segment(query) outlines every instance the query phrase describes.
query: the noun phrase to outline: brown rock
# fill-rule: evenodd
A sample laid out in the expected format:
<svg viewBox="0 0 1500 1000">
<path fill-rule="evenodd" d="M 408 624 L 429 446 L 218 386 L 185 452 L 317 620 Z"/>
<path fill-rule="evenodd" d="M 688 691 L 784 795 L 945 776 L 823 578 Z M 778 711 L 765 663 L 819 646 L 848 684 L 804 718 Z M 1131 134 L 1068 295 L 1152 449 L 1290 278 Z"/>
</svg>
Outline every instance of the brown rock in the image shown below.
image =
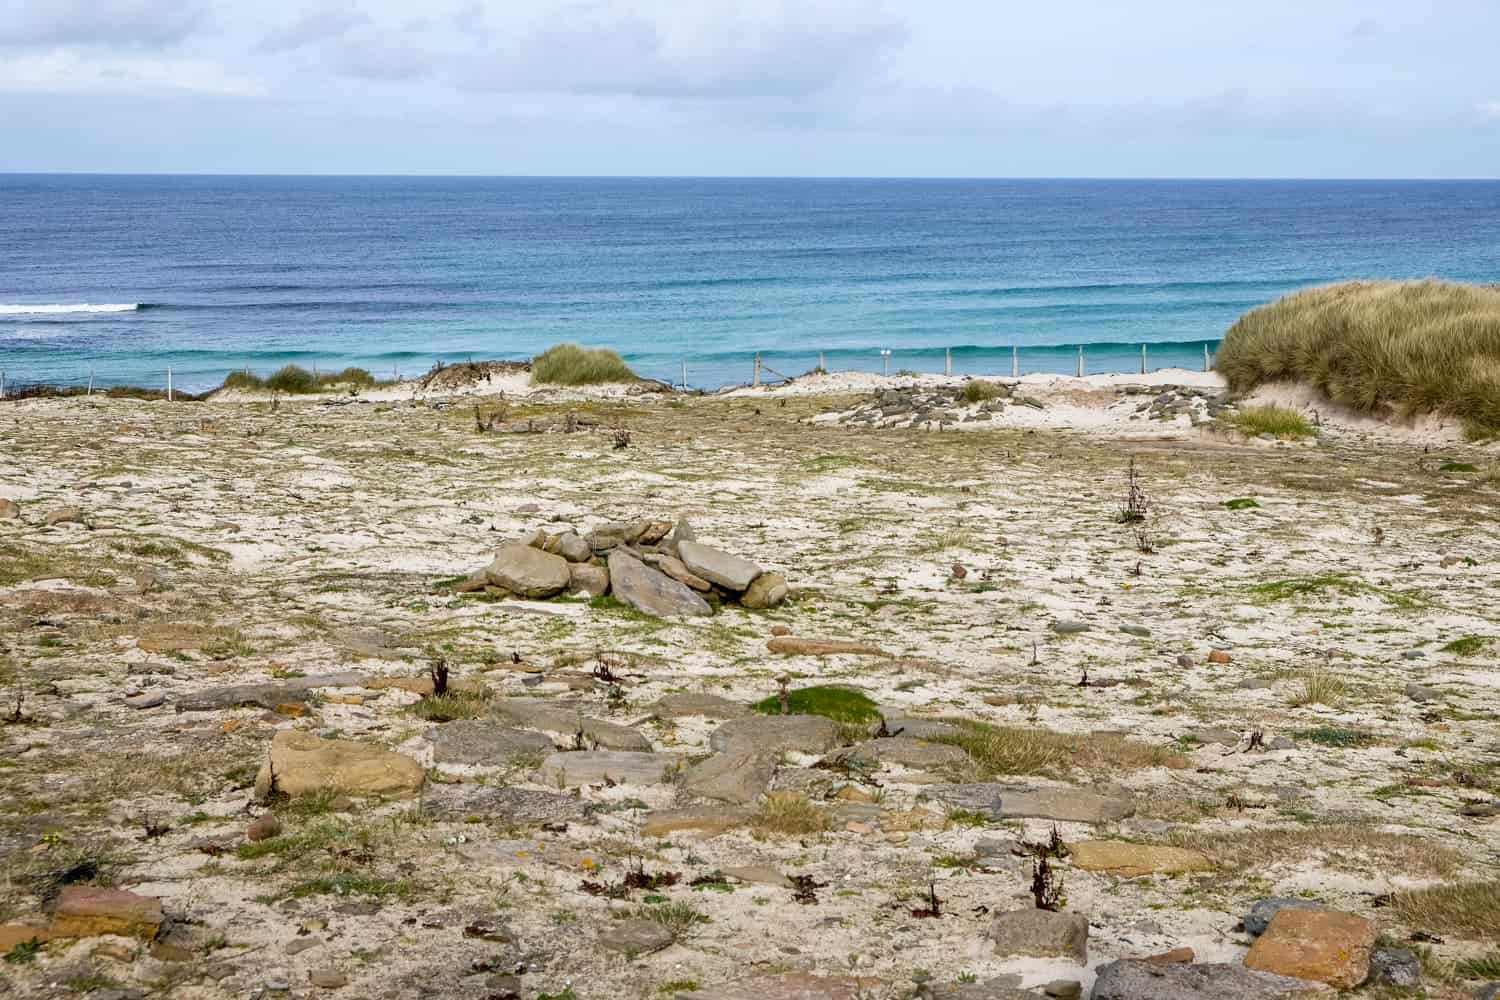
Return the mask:
<svg viewBox="0 0 1500 1000">
<path fill-rule="evenodd" d="M 1192 948 L 1184 946 L 1173 949 L 1163 953 L 1146 957 L 1142 961 L 1157 965 L 1190 964 L 1195 960 L 1196 955 Z"/>
<path fill-rule="evenodd" d="M 753 814 L 747 807 L 727 806 L 707 806 L 655 811 L 647 815 L 640 831 L 641 837 L 659 837 L 670 833 L 682 831 L 699 831 L 704 838 L 715 836 L 748 823 Z"/>
<path fill-rule="evenodd" d="M 754 610 L 770 609 L 778 606 L 785 601 L 789 593 L 789 588 L 786 580 L 782 575 L 772 572 L 765 572 L 757 576 L 741 596 L 740 602 L 744 607 Z"/>
<path fill-rule="evenodd" d="M 49 512 L 45 519 L 47 526 L 69 523 L 84 523 L 84 516 L 81 508 L 69 506 Z"/>
<path fill-rule="evenodd" d="M 281 823 L 274 813 L 267 812 L 258 817 L 249 824 L 246 833 L 247 839 L 254 842 L 270 839 L 280 835 L 282 828 Z"/>
<path fill-rule="evenodd" d="M 772 626 L 769 631 L 772 636 L 779 637 L 790 636 L 792 630 L 786 625 L 777 624 Z"/>
<path fill-rule="evenodd" d="M 573 592 L 583 592 L 592 597 L 600 597 L 608 593 L 610 586 L 609 572 L 605 567 L 584 563 L 571 563 L 569 567 L 570 579 L 569 589 Z"/>
<path fill-rule="evenodd" d="M 1372 921 L 1354 914 L 1335 911 L 1304 910 L 1287 908 L 1278 912 L 1262 935 L 1257 939 L 1244 959 L 1245 968 L 1326 983 L 1340 989 L 1352 989 L 1366 980 L 1377 933 L 1376 926 Z"/>
<path fill-rule="evenodd" d="M 678 994 L 677 1000 L 856 1000 L 873 995 L 882 984 L 878 979 L 862 977 L 840 977 L 822 976 L 801 972 L 788 972 L 776 974 L 752 976 L 724 984 L 702 987 L 691 992 Z"/>
<path fill-rule="evenodd" d="M 1086 962 L 1089 922 L 1083 914 L 1054 912 L 1040 909 L 1019 909 L 995 914 L 987 934 L 993 944 L 996 957 L 1018 956 L 1043 958 L 1054 957 L 1068 958 L 1080 964 Z"/>
<path fill-rule="evenodd" d="M 34 940 L 44 942 L 50 938 L 49 928 L 18 923 L 0 925 L 0 953 L 8 952 L 18 945 Z"/>
<path fill-rule="evenodd" d="M 313 971 L 309 976 L 310 984 L 323 989 L 338 989 L 348 984 L 348 978 L 344 973 L 338 970 L 326 969 Z"/>
<path fill-rule="evenodd" d="M 192 961 L 195 957 L 193 952 L 187 947 L 165 941 L 157 941 L 150 946 L 149 953 L 151 957 L 161 962 L 184 963 Z"/>
<path fill-rule="evenodd" d="M 15 502 L 7 498 L 0 498 L 0 520 L 13 519 L 18 519 L 20 516 L 20 508 Z"/>
<path fill-rule="evenodd" d="M 156 936 L 164 918 L 159 900 L 116 889 L 75 885 L 64 888 L 55 909 L 50 930 L 50 937 L 80 938 L 111 934 L 150 940 Z"/>
<path fill-rule="evenodd" d="M 281 731 L 274 737 L 270 752 L 257 775 L 255 788 L 258 798 L 264 798 L 273 790 L 292 796 L 327 789 L 358 796 L 411 793 L 420 789 L 425 781 L 424 769 L 413 758 L 367 744 L 348 740 L 324 740 L 311 733 Z"/>
<path fill-rule="evenodd" d="M 1219 649 L 1214 649 L 1209 653 L 1207 658 L 1208 662 L 1218 664 L 1226 664 L 1232 662 L 1232 657 L 1227 651 Z"/>
<path fill-rule="evenodd" d="M 800 655 L 823 656 L 844 654 L 889 657 L 891 654 L 872 644 L 854 641 L 814 639 L 785 636 L 778 636 L 768 641 L 767 647 L 770 652 L 782 655 Z"/>
<path fill-rule="evenodd" d="M 1070 845 L 1070 860 L 1075 867 L 1090 871 L 1104 871 L 1129 877 L 1151 874 L 1179 874 L 1198 871 L 1209 871 L 1214 868 L 1207 857 L 1200 852 L 1167 846 L 1137 844 L 1120 841 L 1083 841 Z"/>
<path fill-rule="evenodd" d="M 519 596 L 530 598 L 547 598 L 560 593 L 568 587 L 571 579 L 568 560 L 518 542 L 497 547 L 494 560 L 484 571 L 489 582 Z"/>
</svg>

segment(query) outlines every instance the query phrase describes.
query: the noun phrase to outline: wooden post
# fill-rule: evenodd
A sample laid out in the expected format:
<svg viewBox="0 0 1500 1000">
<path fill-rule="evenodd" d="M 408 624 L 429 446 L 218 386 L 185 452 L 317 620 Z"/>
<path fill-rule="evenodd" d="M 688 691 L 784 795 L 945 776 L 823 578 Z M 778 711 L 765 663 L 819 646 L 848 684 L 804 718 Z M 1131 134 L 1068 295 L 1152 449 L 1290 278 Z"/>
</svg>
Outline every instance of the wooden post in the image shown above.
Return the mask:
<svg viewBox="0 0 1500 1000">
<path fill-rule="evenodd" d="M 5 372 L 0 369 L 0 399 L 5 398 Z"/>
<path fill-rule="evenodd" d="M 681 361 L 682 385 L 683 390 L 686 391 L 688 387 L 688 382 L 687 367 L 685 357 Z"/>
<path fill-rule="evenodd" d="M 1207 372 L 1211 371 L 1211 363 L 1208 345 L 1205 343 L 1203 347 L 1204 353 L 1204 371 Z"/>
<path fill-rule="evenodd" d="M 952 369 L 951 348 L 947 348 L 945 351 L 945 376 L 952 376 Z"/>
<path fill-rule="evenodd" d="M 755 353 L 754 360 L 753 379 L 752 386 L 758 388 L 761 383 L 761 358 L 759 353 Z"/>
<path fill-rule="evenodd" d="M 1080 378 L 1084 377 L 1085 362 L 1084 359 L 1084 348 L 1080 344 L 1077 367 L 1077 377 Z"/>
<path fill-rule="evenodd" d="M 172 370 L 169 366 L 167 370 L 167 399 L 170 403 L 173 399 L 173 393 Z"/>
<path fill-rule="evenodd" d="M 819 354 L 818 367 L 818 371 L 825 374 L 827 370 L 825 363 L 824 352 L 820 351 Z"/>
<path fill-rule="evenodd" d="M 1018 347 L 1013 345 L 1012 364 L 1012 378 L 1019 378 L 1018 359 Z"/>
<path fill-rule="evenodd" d="M 1147 348 L 1145 344 L 1141 344 L 1141 364 L 1140 373 L 1144 376 L 1147 372 Z"/>
<path fill-rule="evenodd" d="M 86 395 L 91 396 L 94 382 L 94 371 L 91 367 L 89 378 L 88 387 Z"/>
</svg>

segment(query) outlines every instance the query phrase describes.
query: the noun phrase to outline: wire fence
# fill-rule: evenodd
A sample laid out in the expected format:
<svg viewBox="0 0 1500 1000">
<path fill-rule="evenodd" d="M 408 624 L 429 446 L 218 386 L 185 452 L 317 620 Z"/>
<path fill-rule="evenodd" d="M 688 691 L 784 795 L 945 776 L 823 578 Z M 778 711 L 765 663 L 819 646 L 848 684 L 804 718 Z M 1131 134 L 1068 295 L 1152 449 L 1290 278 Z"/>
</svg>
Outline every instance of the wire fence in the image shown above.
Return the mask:
<svg viewBox="0 0 1500 1000">
<path fill-rule="evenodd" d="M 1091 356 L 1090 346 L 1011 348 L 1007 359 L 1004 351 L 987 350 L 982 361 L 962 357 L 960 366 L 971 370 L 966 373 L 1003 378 L 1007 368 L 1012 379 L 1031 374 L 1095 375 L 1106 374 L 1147 374 L 1165 355 L 1166 367 L 1181 368 L 1197 362 L 1194 351 L 1201 347 L 1202 371 L 1212 371 L 1213 353 L 1207 342 L 1185 344 L 1093 345 L 1101 349 Z M 85 368 L 36 369 L 30 366 L 11 373 L 0 367 L 0 401 L 63 395 L 103 395 L 183 401 L 196 400 L 221 387 L 228 372 L 196 369 L 184 374 L 170 366 L 124 373 Z M 704 389 L 717 377 L 717 387 L 775 385 L 800 377 L 777 369 L 757 351 L 747 361 L 730 362 L 723 358 L 683 356 L 677 364 L 653 363 L 644 373 L 662 383 L 681 390 Z M 935 374 L 939 357 L 943 376 L 955 375 L 955 351 L 945 348 L 938 357 L 932 350 L 897 352 L 887 348 L 860 352 L 845 350 L 814 354 L 773 353 L 776 364 L 786 368 L 804 367 L 803 374 L 829 373 L 826 353 L 833 353 L 841 371 L 858 371 L 903 376 L 924 374 L 910 365 L 928 367 L 926 374 Z M 395 365 L 389 373 L 393 383 L 400 383 L 404 373 Z M 322 377 L 342 370 L 336 366 L 321 367 Z M 428 376 L 446 366 L 440 360 L 425 372 Z M 407 379 L 421 379 L 423 372 L 408 371 Z M 310 366 L 315 380 L 321 375 L 319 365 Z M 247 368 L 235 370 L 258 376 Z M 975 371 L 976 364 L 990 367 Z"/>
</svg>

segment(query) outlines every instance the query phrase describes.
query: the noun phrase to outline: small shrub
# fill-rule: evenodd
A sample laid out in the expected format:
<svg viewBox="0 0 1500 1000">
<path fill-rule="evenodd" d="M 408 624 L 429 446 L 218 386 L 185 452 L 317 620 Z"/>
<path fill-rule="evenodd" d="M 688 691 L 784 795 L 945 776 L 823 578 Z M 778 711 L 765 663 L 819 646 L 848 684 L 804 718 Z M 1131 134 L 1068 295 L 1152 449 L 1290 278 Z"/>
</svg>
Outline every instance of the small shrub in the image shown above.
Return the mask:
<svg viewBox="0 0 1500 1000">
<path fill-rule="evenodd" d="M 787 691 L 787 714 L 810 714 L 823 716 L 838 722 L 849 723 L 874 722 L 881 717 L 877 704 L 861 691 L 843 686 L 823 685 Z M 753 705 L 754 711 L 772 715 L 781 714 L 782 700 L 779 695 L 773 695 Z"/>
<path fill-rule="evenodd" d="M 1241 409 L 1221 419 L 1231 426 L 1250 436 L 1269 434 L 1279 439 L 1294 439 L 1314 436 L 1315 430 L 1300 413 L 1289 408 L 1272 405 L 1264 405 Z"/>
<path fill-rule="evenodd" d="M 1226 501 L 1224 505 L 1227 509 L 1234 511 L 1249 509 L 1255 509 L 1260 507 L 1259 503 L 1252 498 L 1236 498 Z"/>
<path fill-rule="evenodd" d="M 563 343 L 550 348 L 532 360 L 531 383 L 539 385 L 545 384 L 569 386 L 635 382 L 639 379 L 617 353 L 605 348 L 584 348 L 574 343 Z"/>
<path fill-rule="evenodd" d="M 1334 707 L 1342 703 L 1347 692 L 1347 686 L 1343 680 L 1324 669 L 1314 669 L 1304 673 L 1301 678 L 1301 687 L 1290 703 L 1295 707 L 1317 704 Z"/>
<path fill-rule="evenodd" d="M 1477 654 L 1493 641 L 1491 637 L 1469 635 L 1451 641 L 1441 647 L 1442 651 L 1458 655 L 1467 656 Z"/>
<path fill-rule="evenodd" d="M 974 404 L 1008 396 L 1009 392 L 1008 388 L 998 383 L 983 379 L 971 379 L 965 383 L 960 393 L 960 398 L 967 403 Z"/>
<path fill-rule="evenodd" d="M 661 925 L 671 933 L 675 941 L 680 941 L 689 936 L 699 925 L 709 923 L 710 917 L 687 903 L 675 902 L 668 902 L 659 905 L 639 907 L 634 913 L 635 917 L 652 921 Z"/>
<path fill-rule="evenodd" d="M 240 389 L 255 390 L 264 388 L 264 381 L 247 370 L 233 371 L 227 374 L 220 388 L 225 389 Z"/>
<path fill-rule="evenodd" d="M 272 391 L 288 394 L 309 394 L 317 392 L 319 387 L 317 378 L 308 370 L 294 364 L 288 364 L 279 369 L 264 381 L 264 387 Z"/>
<path fill-rule="evenodd" d="M 812 804 L 805 796 L 793 793 L 780 792 L 767 795 L 751 819 L 751 825 L 760 832 L 796 835 L 817 833 L 827 830 L 830 824 L 829 813 Z"/>
</svg>

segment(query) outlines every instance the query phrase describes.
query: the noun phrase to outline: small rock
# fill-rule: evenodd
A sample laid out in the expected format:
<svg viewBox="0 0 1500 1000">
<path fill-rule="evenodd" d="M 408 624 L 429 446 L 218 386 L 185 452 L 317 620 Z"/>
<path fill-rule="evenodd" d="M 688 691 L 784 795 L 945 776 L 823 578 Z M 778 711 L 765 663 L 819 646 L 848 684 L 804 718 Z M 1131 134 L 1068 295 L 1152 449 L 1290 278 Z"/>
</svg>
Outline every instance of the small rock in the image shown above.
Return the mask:
<svg viewBox="0 0 1500 1000">
<path fill-rule="evenodd" d="M 1092 628 L 1091 624 L 1082 621 L 1070 619 L 1059 619 L 1051 623 L 1051 630 L 1058 635 L 1069 635 L 1080 634 L 1088 631 Z"/>
<path fill-rule="evenodd" d="M 297 938 L 287 943 L 283 949 L 283 953 L 289 956 L 293 956 L 320 946 L 324 943 L 320 938 L 309 936 Z"/>
<path fill-rule="evenodd" d="M 1127 959 L 1107 964 L 1100 969 L 1091 994 L 1092 1000 L 1333 1000 L 1336 992 L 1320 983 L 1250 970 L 1238 965 L 1224 963 L 1163 965 Z"/>
<path fill-rule="evenodd" d="M 312 971 L 308 977 L 311 984 L 322 989 L 338 989 L 348 984 L 348 978 L 343 972 L 331 969 Z"/>
<path fill-rule="evenodd" d="M 995 914 L 986 935 L 994 943 L 994 952 L 997 957 L 1019 956 L 1040 958 L 1061 957 L 1083 964 L 1087 958 L 1088 921 L 1082 914 L 1053 912 L 1039 909 L 1018 909 Z"/>
<path fill-rule="evenodd" d="M 782 637 L 791 635 L 792 631 L 790 627 L 780 624 L 771 626 L 769 632 L 774 637 Z"/>
<path fill-rule="evenodd" d="M 0 498 L 0 520 L 18 519 L 21 513 L 20 508 L 15 502 L 7 498 Z"/>
<path fill-rule="evenodd" d="M 1406 988 L 1416 988 L 1422 984 L 1422 969 L 1420 961 L 1412 950 L 1404 948 L 1379 948 L 1374 951 L 1371 957 L 1368 983 Z"/>
<path fill-rule="evenodd" d="M 109 934 L 151 940 L 155 938 L 164 920 L 159 900 L 120 890 L 91 886 L 71 885 L 63 889 L 56 906 L 49 931 L 53 938 L 83 938 Z"/>
<path fill-rule="evenodd" d="M 1424 658 L 1426 654 L 1420 650 L 1413 649 L 1404 651 L 1401 655 L 1403 659 L 1410 661 L 1418 660 Z"/>
<path fill-rule="evenodd" d="M 254 842 L 270 839 L 280 835 L 283 827 L 275 813 L 267 812 L 258 817 L 249 824 L 246 831 L 247 839 Z"/>
<path fill-rule="evenodd" d="M 1326 983 L 1340 989 L 1353 989 L 1367 979 L 1377 931 L 1373 922 L 1351 913 L 1284 908 L 1275 915 L 1243 960 L 1247 968 Z"/>
<path fill-rule="evenodd" d="M 789 587 L 783 575 L 771 572 L 765 572 L 756 577 L 739 599 L 742 606 L 754 610 L 761 610 L 773 608 L 783 604 L 789 593 Z"/>
<path fill-rule="evenodd" d="M 1151 635 L 1150 629 L 1142 626 L 1126 624 L 1120 627 L 1121 632 L 1132 636 L 1145 638 Z"/>
<path fill-rule="evenodd" d="M 1500 1000 L 1500 982 L 1493 982 L 1482 986 L 1477 989 L 1474 994 L 1475 1000 Z"/>
<path fill-rule="evenodd" d="M 166 699 L 164 694 L 160 692 L 145 692 L 124 698 L 124 704 L 132 709 L 141 710 L 157 707 L 165 703 Z"/>
<path fill-rule="evenodd" d="M 1192 948 L 1184 946 L 1173 949 L 1163 953 L 1146 957 L 1142 961 L 1158 965 L 1189 964 L 1195 960 L 1196 955 Z"/>
<path fill-rule="evenodd" d="M 1228 651 L 1220 649 L 1213 649 L 1207 656 L 1208 662 L 1216 664 L 1229 664 L 1232 660 L 1232 656 Z"/>
<path fill-rule="evenodd" d="M 70 523 L 84 523 L 84 516 L 82 510 L 74 506 L 70 506 L 51 511 L 46 515 L 45 522 L 48 526 Z"/>
<path fill-rule="evenodd" d="M 1425 703 L 1441 699 L 1442 695 L 1438 690 L 1414 682 L 1406 684 L 1405 691 L 1406 696 L 1417 703 Z"/>
<path fill-rule="evenodd" d="M 662 924 L 652 920 L 633 918 L 619 921 L 612 921 L 599 937 L 599 944 L 606 949 L 622 953 L 631 958 L 653 953 L 671 945 L 674 939 L 671 931 Z"/>
<path fill-rule="evenodd" d="M 1193 657 L 1187 654 L 1179 654 L 1176 658 L 1176 663 L 1179 667 L 1186 668 L 1191 668 L 1197 665 Z"/>
<path fill-rule="evenodd" d="M 1060 979 L 1049 982 L 1040 987 L 1043 995 L 1061 1000 L 1079 1000 L 1082 995 L 1082 984 L 1075 980 Z"/>
</svg>

